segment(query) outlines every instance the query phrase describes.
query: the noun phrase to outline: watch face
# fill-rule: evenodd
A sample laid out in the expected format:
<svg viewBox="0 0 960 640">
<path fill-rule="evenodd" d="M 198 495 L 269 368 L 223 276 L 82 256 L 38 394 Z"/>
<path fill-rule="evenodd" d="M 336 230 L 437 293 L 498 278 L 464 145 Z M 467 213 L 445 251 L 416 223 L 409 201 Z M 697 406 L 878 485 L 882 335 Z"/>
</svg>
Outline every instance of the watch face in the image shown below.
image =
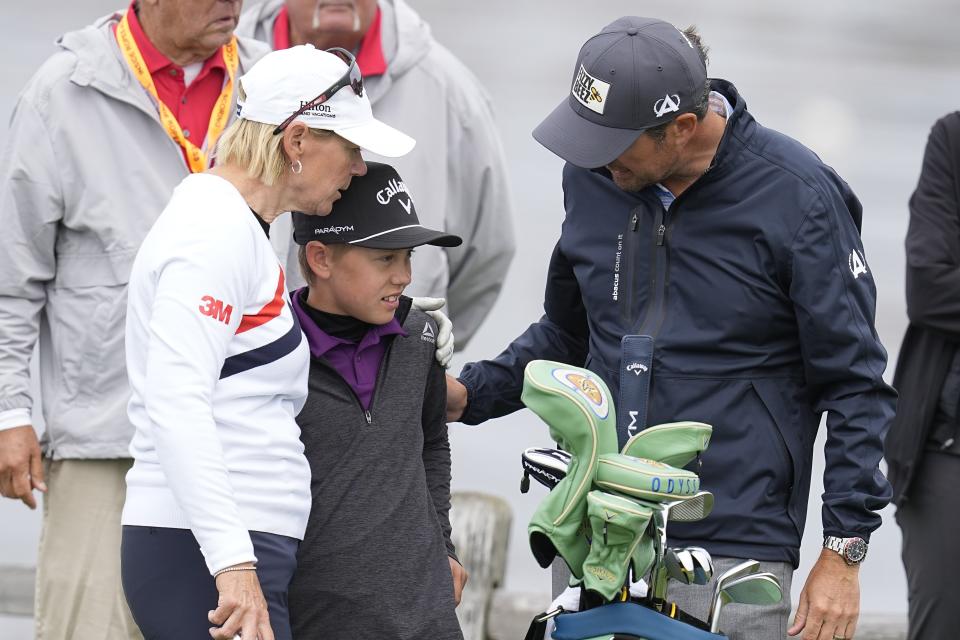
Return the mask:
<svg viewBox="0 0 960 640">
<path fill-rule="evenodd" d="M 851 538 L 846 543 L 842 554 L 848 563 L 855 564 L 861 562 L 864 558 L 867 552 L 868 545 L 862 538 Z"/>
</svg>

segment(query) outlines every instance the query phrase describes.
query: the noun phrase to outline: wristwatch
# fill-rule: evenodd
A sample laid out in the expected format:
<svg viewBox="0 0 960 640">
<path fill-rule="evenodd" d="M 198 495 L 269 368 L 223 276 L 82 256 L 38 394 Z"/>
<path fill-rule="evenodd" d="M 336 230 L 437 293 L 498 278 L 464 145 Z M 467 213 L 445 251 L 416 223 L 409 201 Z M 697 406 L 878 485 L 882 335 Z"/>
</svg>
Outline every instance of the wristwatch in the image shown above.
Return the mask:
<svg viewBox="0 0 960 640">
<path fill-rule="evenodd" d="M 836 552 L 841 555 L 848 565 L 856 565 L 863 561 L 866 556 L 868 548 L 868 544 L 864 539 L 857 537 L 843 538 L 832 536 L 825 536 L 823 546 L 825 548 Z"/>
</svg>

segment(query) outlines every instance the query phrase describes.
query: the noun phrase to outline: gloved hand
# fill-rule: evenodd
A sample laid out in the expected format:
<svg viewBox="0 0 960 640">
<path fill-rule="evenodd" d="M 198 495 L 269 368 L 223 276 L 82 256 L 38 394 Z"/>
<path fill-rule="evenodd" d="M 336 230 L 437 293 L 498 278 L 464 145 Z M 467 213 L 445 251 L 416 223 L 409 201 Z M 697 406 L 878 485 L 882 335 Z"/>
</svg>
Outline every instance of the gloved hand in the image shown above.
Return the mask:
<svg viewBox="0 0 960 640">
<path fill-rule="evenodd" d="M 448 368 L 454 352 L 455 342 L 452 330 L 452 324 L 448 317 L 440 310 L 445 306 L 446 302 L 444 298 L 414 297 L 412 301 L 412 307 L 424 312 L 436 322 L 438 329 L 436 340 L 436 350 L 435 357 L 442 367 Z"/>
</svg>

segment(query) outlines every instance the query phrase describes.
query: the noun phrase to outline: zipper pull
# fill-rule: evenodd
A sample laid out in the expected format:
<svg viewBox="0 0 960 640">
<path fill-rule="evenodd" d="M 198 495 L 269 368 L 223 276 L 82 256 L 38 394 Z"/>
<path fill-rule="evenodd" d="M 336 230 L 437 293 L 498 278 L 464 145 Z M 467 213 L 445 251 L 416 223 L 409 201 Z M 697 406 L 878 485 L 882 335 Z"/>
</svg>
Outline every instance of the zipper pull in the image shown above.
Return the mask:
<svg viewBox="0 0 960 640">
<path fill-rule="evenodd" d="M 656 241 L 657 246 L 662 246 L 664 242 L 665 229 L 666 229 L 664 224 L 662 224 L 658 227 L 657 234 L 657 243 Z"/>
<path fill-rule="evenodd" d="M 372 416 L 370 411 L 366 410 L 364 413 L 365 415 L 366 421 L 368 425 L 372 424 Z"/>
<path fill-rule="evenodd" d="M 634 213 L 631 220 L 631 231 L 636 231 L 638 226 L 638 214 Z"/>
</svg>

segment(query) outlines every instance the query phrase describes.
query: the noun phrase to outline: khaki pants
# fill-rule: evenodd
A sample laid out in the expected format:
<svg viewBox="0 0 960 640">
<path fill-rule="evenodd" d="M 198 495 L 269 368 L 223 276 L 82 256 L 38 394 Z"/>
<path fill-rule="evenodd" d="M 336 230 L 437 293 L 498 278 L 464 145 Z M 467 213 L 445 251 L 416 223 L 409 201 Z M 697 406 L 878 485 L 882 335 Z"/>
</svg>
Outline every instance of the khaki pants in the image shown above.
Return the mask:
<svg viewBox="0 0 960 640">
<path fill-rule="evenodd" d="M 142 637 L 129 612 L 121 586 L 120 571 L 121 512 L 125 497 L 125 475 L 133 461 L 128 459 L 115 460 L 45 460 L 46 483 L 50 488 L 43 501 L 43 521 L 37 571 L 35 610 L 36 640 L 136 640 Z"/>
<path fill-rule="evenodd" d="M 786 640 L 791 608 L 791 591 L 794 568 L 788 563 L 760 561 L 760 571 L 773 573 L 781 585 L 783 597 L 779 604 L 763 606 L 731 604 L 721 610 L 720 629 L 731 640 Z M 708 585 L 685 585 L 672 581 L 668 583 L 667 600 L 676 602 L 679 608 L 706 622 L 716 580 L 724 572 L 743 562 L 743 558 L 718 557 L 713 557 L 714 577 Z"/>
</svg>

